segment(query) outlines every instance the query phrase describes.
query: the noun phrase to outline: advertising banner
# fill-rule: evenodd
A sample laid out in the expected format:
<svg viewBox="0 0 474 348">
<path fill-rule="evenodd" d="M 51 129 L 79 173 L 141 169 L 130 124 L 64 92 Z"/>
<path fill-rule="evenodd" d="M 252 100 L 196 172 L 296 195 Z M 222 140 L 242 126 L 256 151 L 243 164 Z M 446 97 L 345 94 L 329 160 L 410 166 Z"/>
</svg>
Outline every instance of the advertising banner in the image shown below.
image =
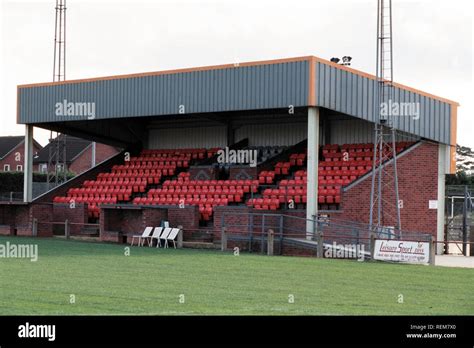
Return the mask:
<svg viewBox="0 0 474 348">
<path fill-rule="evenodd" d="M 429 242 L 417 242 L 394 240 L 375 240 L 374 259 L 379 260 L 400 262 L 413 263 L 429 263 Z"/>
</svg>

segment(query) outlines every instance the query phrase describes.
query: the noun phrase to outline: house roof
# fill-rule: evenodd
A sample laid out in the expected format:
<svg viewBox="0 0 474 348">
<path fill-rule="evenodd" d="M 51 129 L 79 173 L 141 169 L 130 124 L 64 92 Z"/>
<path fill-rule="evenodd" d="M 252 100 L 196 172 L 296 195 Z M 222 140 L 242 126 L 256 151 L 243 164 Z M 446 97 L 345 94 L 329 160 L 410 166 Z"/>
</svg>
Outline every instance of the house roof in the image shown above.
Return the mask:
<svg viewBox="0 0 474 348">
<path fill-rule="evenodd" d="M 71 163 L 74 159 L 91 145 L 91 141 L 67 135 L 62 134 L 59 136 L 62 140 L 65 136 L 66 152 L 66 162 Z M 49 156 L 50 148 L 56 144 L 56 142 L 50 142 L 43 148 L 38 152 L 38 156 L 34 158 L 33 163 L 49 163 Z"/>
<path fill-rule="evenodd" d="M 24 141 L 24 136 L 0 136 L 0 159 L 2 159 L 6 156 L 17 147 Z M 34 142 L 34 143 L 37 148 L 41 148 L 41 145 L 35 141 Z"/>
</svg>

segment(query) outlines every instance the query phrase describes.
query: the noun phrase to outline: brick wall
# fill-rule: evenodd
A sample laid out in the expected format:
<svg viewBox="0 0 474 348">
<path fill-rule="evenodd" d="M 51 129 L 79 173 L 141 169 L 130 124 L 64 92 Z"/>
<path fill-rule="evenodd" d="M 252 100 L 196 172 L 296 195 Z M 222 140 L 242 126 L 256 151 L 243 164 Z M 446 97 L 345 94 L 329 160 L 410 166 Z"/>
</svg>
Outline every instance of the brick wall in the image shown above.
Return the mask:
<svg viewBox="0 0 474 348">
<path fill-rule="evenodd" d="M 38 223 L 37 235 L 40 237 L 45 237 L 52 236 L 53 226 L 48 222 L 51 222 L 53 217 L 53 209 L 51 204 L 38 204 L 33 203 L 27 205 L 19 204 L 5 205 L 7 204 L 0 205 L 0 234 L 5 235 L 32 236 L 33 232 L 33 219 L 37 219 Z"/>
<path fill-rule="evenodd" d="M 15 207 L 16 206 L 3 204 L 4 205 L 0 205 L 0 235 L 10 235 L 13 233 L 15 216 Z"/>
<path fill-rule="evenodd" d="M 37 237 L 51 237 L 53 234 L 53 225 L 49 222 L 53 221 L 53 208 L 51 204 L 37 204 L 33 203 L 29 205 L 29 213 L 30 211 L 29 218 L 30 218 L 29 225 L 32 226 L 33 219 L 36 219 L 38 222 Z"/>
<path fill-rule="evenodd" d="M 79 174 L 91 168 L 92 152 L 92 146 L 88 146 L 86 150 L 81 153 L 69 166 L 69 170 L 77 174 Z M 104 144 L 96 143 L 96 165 L 118 153 L 118 152 L 114 147 Z"/>
<path fill-rule="evenodd" d="M 419 146 L 403 156 L 399 157 L 397 161 L 399 184 L 399 196 L 403 203 L 403 207 L 401 211 L 402 230 L 418 232 L 426 232 L 436 236 L 437 226 L 437 210 L 433 209 L 428 209 L 429 205 L 429 200 L 437 200 L 438 150 L 438 145 L 426 142 L 422 142 Z M 371 185 L 371 178 L 369 175 L 367 178 L 347 191 L 343 193 L 342 200 L 342 212 L 339 218 L 347 220 L 368 223 L 369 219 L 369 212 Z M 393 226 L 395 221 L 389 220 L 384 224 L 387 226 Z M 391 164 L 388 168 L 388 171 L 392 168 Z"/>
<path fill-rule="evenodd" d="M 88 217 L 87 204 L 80 203 L 76 203 L 72 209 L 70 204 L 63 204 L 53 203 L 53 222 L 63 222 L 66 220 L 75 224 L 70 225 L 70 235 L 79 235 L 84 225 L 75 225 L 78 224 L 84 224 L 88 222 Z M 63 229 L 65 228 L 62 226 L 57 226 Z"/>
<path fill-rule="evenodd" d="M 13 222 L 14 228 L 16 231 L 16 235 L 23 236 L 31 236 L 32 234 L 32 230 L 30 222 L 30 215 L 29 208 L 26 204 L 21 206 L 16 206 L 15 209 L 14 217 L 15 217 Z"/>
<path fill-rule="evenodd" d="M 167 219 L 167 210 L 163 208 L 128 209 L 124 208 L 117 209 L 113 208 L 102 208 L 101 211 L 99 225 L 100 223 L 100 239 L 104 241 L 120 243 L 125 242 L 130 243 L 133 234 L 141 234 L 147 226 L 157 227 L 160 226 L 161 221 Z"/>
<path fill-rule="evenodd" d="M 235 226 L 238 225 L 248 226 L 250 223 L 250 219 L 248 214 L 254 210 L 246 206 L 217 206 L 214 210 L 214 242 L 220 241 L 221 235 L 221 228 L 224 215 L 224 222 L 227 227 L 233 231 L 237 232 L 241 231 L 248 232 L 248 228 Z"/>
<path fill-rule="evenodd" d="M 197 206 L 185 206 L 184 208 L 174 207 L 168 209 L 168 220 L 171 227 L 176 227 L 181 225 L 183 228 L 183 240 L 189 240 L 195 231 L 196 232 L 199 228 L 199 210 Z"/>
<path fill-rule="evenodd" d="M 22 142 L 14 148 L 9 154 L 2 159 L 0 159 L 0 171 L 4 172 L 4 165 L 6 164 L 10 165 L 10 171 L 16 171 L 16 166 L 21 164 L 22 168 L 23 171 L 24 167 L 24 142 Z M 33 153 L 37 152 L 41 149 L 33 143 Z"/>
</svg>

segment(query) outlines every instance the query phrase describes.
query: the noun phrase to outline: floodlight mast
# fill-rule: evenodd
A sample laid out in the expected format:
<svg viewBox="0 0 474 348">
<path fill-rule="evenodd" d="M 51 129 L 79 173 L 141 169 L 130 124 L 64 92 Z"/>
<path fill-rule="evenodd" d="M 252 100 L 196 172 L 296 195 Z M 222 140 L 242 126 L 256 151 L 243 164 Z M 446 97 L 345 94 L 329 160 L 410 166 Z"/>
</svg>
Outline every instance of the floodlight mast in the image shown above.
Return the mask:
<svg viewBox="0 0 474 348">
<path fill-rule="evenodd" d="M 377 0 L 377 42 L 376 65 L 376 84 L 373 109 L 374 121 L 374 139 L 369 223 L 372 235 L 390 237 L 389 225 L 396 234 L 400 235 L 401 226 L 400 209 L 401 203 L 399 199 L 397 165 L 395 117 L 391 110 L 393 99 L 393 52 L 392 19 L 392 0 Z"/>
<path fill-rule="evenodd" d="M 62 81 L 66 80 L 66 0 L 56 0 L 55 12 L 56 10 L 55 19 L 54 54 L 53 63 L 53 82 Z M 56 187 L 59 183 L 67 181 L 66 136 L 57 132 L 53 138 L 53 131 L 51 131 L 49 140 L 50 144 L 48 156 L 47 179 L 48 189 L 50 189 L 50 183 L 54 182 Z M 51 170 L 54 165 L 54 169 L 52 172 Z"/>
</svg>

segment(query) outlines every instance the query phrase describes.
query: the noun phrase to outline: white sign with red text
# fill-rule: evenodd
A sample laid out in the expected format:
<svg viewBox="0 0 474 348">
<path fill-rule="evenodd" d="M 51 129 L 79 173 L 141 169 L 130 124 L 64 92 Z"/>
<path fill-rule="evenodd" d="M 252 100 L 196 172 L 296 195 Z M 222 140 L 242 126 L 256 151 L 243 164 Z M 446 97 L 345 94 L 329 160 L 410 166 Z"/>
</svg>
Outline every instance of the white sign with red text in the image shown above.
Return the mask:
<svg viewBox="0 0 474 348">
<path fill-rule="evenodd" d="M 400 262 L 413 263 L 429 263 L 429 242 L 418 242 L 394 240 L 375 240 L 374 259 L 379 260 Z"/>
</svg>

